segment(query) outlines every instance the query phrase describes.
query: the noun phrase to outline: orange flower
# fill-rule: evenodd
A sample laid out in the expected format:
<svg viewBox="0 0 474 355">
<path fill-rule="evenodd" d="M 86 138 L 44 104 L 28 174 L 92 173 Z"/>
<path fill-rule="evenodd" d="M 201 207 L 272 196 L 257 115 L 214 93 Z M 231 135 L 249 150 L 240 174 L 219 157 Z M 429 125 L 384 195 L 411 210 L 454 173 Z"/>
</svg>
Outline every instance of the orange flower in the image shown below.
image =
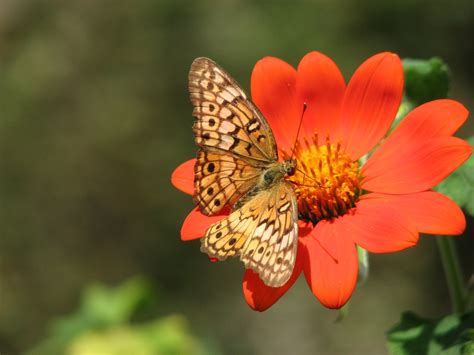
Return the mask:
<svg viewBox="0 0 474 355">
<path fill-rule="evenodd" d="M 462 104 L 452 100 L 438 100 L 427 103 L 415 109 L 383 140 L 395 117 L 402 97 L 403 87 L 403 71 L 399 56 L 387 52 L 378 54 L 368 59 L 357 69 L 347 86 L 338 68 L 332 60 L 318 52 L 311 52 L 303 58 L 296 69 L 280 59 L 267 57 L 257 62 L 251 77 L 251 91 L 253 100 L 269 122 L 281 151 L 291 152 L 304 104 L 307 106 L 295 154 L 299 166 L 305 173 L 298 172 L 290 178 L 295 184 L 300 216 L 298 253 L 293 275 L 286 284 L 278 288 L 267 287 L 252 270 L 246 270 L 243 282 L 245 300 L 255 310 L 263 311 L 277 301 L 294 283 L 302 271 L 312 292 L 323 305 L 329 308 L 340 308 L 348 301 L 356 284 L 358 265 L 356 244 L 373 253 L 383 253 L 399 251 L 417 244 L 419 233 L 450 235 L 461 234 L 465 228 L 465 218 L 460 208 L 446 196 L 430 190 L 459 166 L 471 155 L 472 149 L 468 142 L 451 136 L 467 120 L 468 112 Z M 211 224 L 225 217 L 225 215 L 205 216 L 196 208 L 188 215 L 181 229 L 182 240 L 190 240 L 202 237 Z M 194 191 L 193 175 L 194 159 L 181 164 L 172 174 L 172 184 L 183 192 L 190 194 Z M 378 143 L 382 143 L 362 166 L 358 160 L 374 148 Z"/>
</svg>

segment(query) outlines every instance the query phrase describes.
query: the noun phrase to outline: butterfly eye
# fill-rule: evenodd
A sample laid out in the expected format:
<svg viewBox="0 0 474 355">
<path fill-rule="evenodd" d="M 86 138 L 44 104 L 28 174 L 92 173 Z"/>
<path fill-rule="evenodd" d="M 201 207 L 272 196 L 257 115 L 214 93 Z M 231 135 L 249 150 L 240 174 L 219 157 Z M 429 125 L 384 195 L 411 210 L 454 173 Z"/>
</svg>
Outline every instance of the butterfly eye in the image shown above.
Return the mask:
<svg viewBox="0 0 474 355">
<path fill-rule="evenodd" d="M 290 166 L 287 166 L 286 170 L 286 174 L 289 176 L 290 176 L 294 175 L 295 171 L 295 167 L 292 165 L 288 165 Z"/>
</svg>

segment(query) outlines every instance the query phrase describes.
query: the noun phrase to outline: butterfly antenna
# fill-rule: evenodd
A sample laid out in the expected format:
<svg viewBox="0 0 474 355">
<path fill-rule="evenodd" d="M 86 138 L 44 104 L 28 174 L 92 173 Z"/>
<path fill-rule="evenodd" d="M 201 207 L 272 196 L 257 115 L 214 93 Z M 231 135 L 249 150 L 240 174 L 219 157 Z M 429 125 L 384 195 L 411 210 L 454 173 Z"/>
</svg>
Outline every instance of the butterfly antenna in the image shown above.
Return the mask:
<svg viewBox="0 0 474 355">
<path fill-rule="evenodd" d="M 315 179 L 310 176 L 309 176 L 305 173 L 306 172 L 298 168 L 296 168 L 296 170 L 303 174 L 303 185 L 304 183 L 304 179 L 307 178 L 311 180 L 316 183 L 316 184 L 319 188 L 321 185 L 322 184 Z"/>
<path fill-rule="evenodd" d="M 307 108 L 307 104 L 305 101 L 303 104 L 303 110 L 301 116 L 300 121 L 295 139 L 294 148 L 293 146 L 292 153 L 290 159 L 290 160 L 292 159 L 296 148 L 296 143 L 297 145 L 298 138 L 302 124 L 304 115 Z"/>
<path fill-rule="evenodd" d="M 303 104 L 303 109 L 300 120 L 297 132 L 295 139 L 295 141 L 290 158 L 290 160 L 293 158 L 298 140 L 299 134 L 302 126 L 303 118 L 307 108 L 307 104 L 305 101 Z M 320 187 L 320 183 L 306 174 L 302 169 L 296 168 L 296 170 L 300 171 L 303 175 L 303 184 L 298 184 L 301 186 L 308 186 L 309 188 L 309 185 L 304 185 L 304 179 L 307 177 L 311 180 L 315 182 Z"/>
</svg>

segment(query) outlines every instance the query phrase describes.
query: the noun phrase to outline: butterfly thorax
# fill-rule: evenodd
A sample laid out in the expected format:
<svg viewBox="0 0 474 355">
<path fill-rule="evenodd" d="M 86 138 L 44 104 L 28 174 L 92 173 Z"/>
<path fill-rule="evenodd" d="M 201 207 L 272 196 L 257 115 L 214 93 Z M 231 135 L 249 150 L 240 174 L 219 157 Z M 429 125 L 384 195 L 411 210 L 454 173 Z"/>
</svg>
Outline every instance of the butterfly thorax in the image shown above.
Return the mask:
<svg viewBox="0 0 474 355">
<path fill-rule="evenodd" d="M 261 191 L 270 189 L 273 186 L 281 182 L 285 177 L 294 175 L 296 168 L 296 161 L 292 159 L 289 159 L 282 162 L 275 162 L 267 166 L 263 171 L 257 183 L 248 193 L 241 197 L 233 207 L 233 210 L 238 209 Z"/>
<path fill-rule="evenodd" d="M 264 172 L 261 176 L 258 186 L 262 189 L 266 189 L 278 182 L 279 182 L 285 177 L 294 175 L 296 167 L 296 161 L 292 159 L 289 159 L 282 162 L 276 162 L 267 167 Z"/>
</svg>

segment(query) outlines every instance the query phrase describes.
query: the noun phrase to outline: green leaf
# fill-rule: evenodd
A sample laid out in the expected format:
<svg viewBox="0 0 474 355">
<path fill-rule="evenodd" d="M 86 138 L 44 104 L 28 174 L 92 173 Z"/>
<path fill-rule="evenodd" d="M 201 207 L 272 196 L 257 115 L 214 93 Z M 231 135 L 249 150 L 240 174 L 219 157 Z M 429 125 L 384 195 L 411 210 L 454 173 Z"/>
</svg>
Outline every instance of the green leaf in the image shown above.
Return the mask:
<svg viewBox="0 0 474 355">
<path fill-rule="evenodd" d="M 405 93 L 406 99 L 413 103 L 416 106 L 432 100 L 447 97 L 449 89 L 450 76 L 448 66 L 439 58 L 435 57 L 428 60 L 412 59 L 403 59 L 403 66 L 405 78 Z"/>
<path fill-rule="evenodd" d="M 52 333 L 68 338 L 72 337 L 86 330 L 99 328 L 121 324 L 129 320 L 137 309 L 143 304 L 150 300 L 153 296 L 151 288 L 147 282 L 141 278 L 134 278 L 127 281 L 118 287 L 112 288 L 100 284 L 96 284 L 88 287 L 85 291 L 82 297 L 82 304 L 77 312 L 53 323 L 52 328 Z"/>
<path fill-rule="evenodd" d="M 133 278 L 115 288 L 111 288 L 98 284 L 91 286 L 85 291 L 83 298 L 83 303 L 80 310 L 84 313 L 92 315 L 96 318 L 98 323 L 106 325 L 111 325 L 120 324 L 129 320 L 138 308 L 149 301 L 154 296 L 150 285 L 143 278 Z"/>
<path fill-rule="evenodd" d="M 454 200 L 458 205 L 466 210 L 469 214 L 474 216 L 474 157 L 472 154 L 471 157 L 460 167 L 434 188 L 434 190 L 444 194 Z M 474 146 L 474 136 L 467 139 L 471 146 Z"/>
<path fill-rule="evenodd" d="M 97 329 L 101 329 L 126 323 L 139 308 L 142 305 L 150 301 L 154 296 L 150 285 L 143 278 L 137 277 L 125 282 L 119 286 L 114 288 L 99 284 L 91 285 L 84 291 L 79 309 L 73 313 L 52 322 L 50 329 L 50 336 L 38 345 L 27 354 L 31 355 L 60 353 L 59 349 L 62 349 L 75 338 L 86 332 Z"/>
<path fill-rule="evenodd" d="M 93 285 L 85 289 L 79 309 L 74 313 L 54 322 L 52 327 L 50 336 L 25 354 L 28 355 L 49 355 L 54 354 L 77 355 L 121 355 L 125 354 L 142 355 L 208 355 L 219 354 L 212 345 L 202 341 L 190 332 L 187 320 L 182 315 L 171 315 L 143 323 L 129 322 L 143 304 L 151 301 L 155 296 L 148 282 L 139 277 L 129 280 L 117 287 L 109 287 L 99 284 Z"/>
<path fill-rule="evenodd" d="M 389 352 L 393 355 L 434 354 L 452 355 L 459 354 L 471 354 L 469 349 L 474 349 L 474 339 L 473 335 L 474 327 L 474 312 L 467 313 L 463 315 L 453 314 L 441 319 L 436 320 L 424 319 L 411 312 L 407 312 L 402 315 L 401 322 L 391 329 L 387 335 Z"/>
<path fill-rule="evenodd" d="M 133 354 L 134 355 L 158 355 L 162 354 L 183 355 L 198 355 L 211 354 L 212 352 L 206 348 L 193 336 L 189 332 L 188 322 L 181 316 L 177 315 L 173 315 L 150 322 L 138 325 L 112 327 L 105 330 L 88 332 L 79 337 L 69 345 L 65 353 L 67 355 L 88 355 L 92 354 L 111 355 Z"/>
</svg>

